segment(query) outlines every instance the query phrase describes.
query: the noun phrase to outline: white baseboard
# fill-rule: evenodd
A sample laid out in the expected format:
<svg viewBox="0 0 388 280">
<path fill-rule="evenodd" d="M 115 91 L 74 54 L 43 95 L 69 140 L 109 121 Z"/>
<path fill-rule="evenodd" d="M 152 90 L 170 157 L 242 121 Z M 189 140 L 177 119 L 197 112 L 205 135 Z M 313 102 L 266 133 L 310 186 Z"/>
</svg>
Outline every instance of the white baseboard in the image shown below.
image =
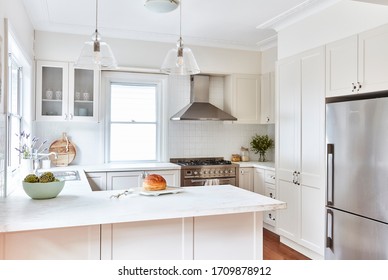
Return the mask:
<svg viewBox="0 0 388 280">
<path fill-rule="evenodd" d="M 283 236 L 280 236 L 280 242 L 295 250 L 313 260 L 323 260 L 324 258 L 325 257 L 307 248 L 302 246 L 287 238 Z"/>
</svg>

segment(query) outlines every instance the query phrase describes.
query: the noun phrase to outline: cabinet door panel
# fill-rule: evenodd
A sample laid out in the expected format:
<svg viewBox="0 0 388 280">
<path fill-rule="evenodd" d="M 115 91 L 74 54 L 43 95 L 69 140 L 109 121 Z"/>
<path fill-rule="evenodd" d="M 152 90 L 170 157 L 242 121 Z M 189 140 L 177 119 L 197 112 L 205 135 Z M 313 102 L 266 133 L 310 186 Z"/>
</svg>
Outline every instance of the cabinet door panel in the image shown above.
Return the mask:
<svg viewBox="0 0 388 280">
<path fill-rule="evenodd" d="M 4 234 L 4 259 L 17 260 L 96 260 L 100 259 L 100 225 L 90 226 L 50 229 L 7 233 Z"/>
<path fill-rule="evenodd" d="M 250 191 L 254 191 L 254 179 L 253 168 L 239 168 L 239 187 Z"/>
<path fill-rule="evenodd" d="M 294 171 L 296 171 L 299 165 L 300 144 L 300 126 L 298 125 L 300 116 L 299 108 L 300 108 L 300 64 L 299 59 L 293 58 L 280 62 L 278 69 L 279 76 L 278 85 L 279 89 L 278 118 L 278 135 L 277 139 L 278 155 L 278 168 L 277 175 L 280 179 L 292 181 Z"/>
<path fill-rule="evenodd" d="M 133 171 L 135 172 L 108 172 L 107 175 L 107 189 L 110 190 L 117 190 L 133 188 L 139 187 L 141 186 L 142 178 L 143 173 L 141 172 Z"/>
<path fill-rule="evenodd" d="M 385 90 L 388 88 L 388 63 L 386 63 L 388 60 L 388 26 L 387 25 L 359 34 L 359 80 L 362 85 L 360 92 L 367 92 Z"/>
<path fill-rule="evenodd" d="M 302 100 L 301 107 L 301 149 L 300 182 L 304 185 L 311 186 L 317 188 L 323 188 L 324 181 L 325 143 L 325 108 L 324 73 L 325 69 L 324 52 L 323 48 L 319 48 L 304 55 L 301 60 L 301 74 L 303 78 L 301 81 L 301 96 Z"/>
<path fill-rule="evenodd" d="M 254 190 L 252 190 L 256 193 L 264 195 L 265 194 L 264 171 L 263 169 L 259 168 L 255 168 L 254 175 Z"/>
<path fill-rule="evenodd" d="M 91 187 L 93 191 L 103 191 L 107 190 L 106 182 L 107 178 L 106 172 L 89 172 L 85 174 Z"/>
<path fill-rule="evenodd" d="M 357 74 L 358 65 L 357 61 L 358 59 L 357 36 L 354 36 L 329 44 L 326 47 L 326 97 L 352 94 L 352 83 L 356 83 L 358 81 Z"/>
<path fill-rule="evenodd" d="M 297 241 L 299 237 L 300 211 L 300 187 L 288 181 L 278 180 L 279 187 L 278 194 L 278 199 L 287 203 L 287 207 L 285 210 L 281 210 L 277 211 L 277 219 L 278 233 L 292 240 Z"/>
<path fill-rule="evenodd" d="M 325 223 L 324 216 L 325 218 L 324 197 L 324 191 L 309 187 L 301 186 L 301 228 L 300 237 L 302 245 L 322 255 L 324 254 L 324 237 Z"/>
</svg>

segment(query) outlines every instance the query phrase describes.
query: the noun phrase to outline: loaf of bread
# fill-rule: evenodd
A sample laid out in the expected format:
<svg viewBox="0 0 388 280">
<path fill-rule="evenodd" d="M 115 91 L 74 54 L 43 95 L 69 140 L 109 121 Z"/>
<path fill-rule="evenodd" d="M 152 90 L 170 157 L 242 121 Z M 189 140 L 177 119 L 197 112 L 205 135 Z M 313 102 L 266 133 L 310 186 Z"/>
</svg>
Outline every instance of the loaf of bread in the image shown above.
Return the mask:
<svg viewBox="0 0 388 280">
<path fill-rule="evenodd" d="M 143 182 L 143 189 L 149 191 L 156 191 L 165 190 L 167 186 L 166 180 L 160 175 L 156 174 L 150 174 L 146 176 Z"/>
</svg>

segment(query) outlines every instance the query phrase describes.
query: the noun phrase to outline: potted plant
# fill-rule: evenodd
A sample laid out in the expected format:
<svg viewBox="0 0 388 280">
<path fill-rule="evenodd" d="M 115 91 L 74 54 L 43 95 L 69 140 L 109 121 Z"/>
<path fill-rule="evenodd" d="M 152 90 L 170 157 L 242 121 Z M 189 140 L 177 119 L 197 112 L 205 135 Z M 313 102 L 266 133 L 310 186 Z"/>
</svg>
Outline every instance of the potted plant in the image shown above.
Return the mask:
<svg viewBox="0 0 388 280">
<path fill-rule="evenodd" d="M 257 135 L 256 133 L 256 135 L 252 137 L 252 139 L 250 143 L 251 147 L 251 149 L 255 154 L 259 153 L 259 161 L 263 162 L 266 161 L 266 154 L 267 150 L 273 148 L 274 146 L 274 141 L 267 135 Z"/>
</svg>

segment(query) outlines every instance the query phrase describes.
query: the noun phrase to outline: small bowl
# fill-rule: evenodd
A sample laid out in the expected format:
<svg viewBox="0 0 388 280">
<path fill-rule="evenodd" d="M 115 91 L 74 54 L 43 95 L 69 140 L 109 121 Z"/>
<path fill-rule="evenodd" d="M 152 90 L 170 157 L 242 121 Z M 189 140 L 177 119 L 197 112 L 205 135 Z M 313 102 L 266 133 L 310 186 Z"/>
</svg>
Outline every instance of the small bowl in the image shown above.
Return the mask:
<svg viewBox="0 0 388 280">
<path fill-rule="evenodd" d="M 33 199 L 46 199 L 55 198 L 62 190 L 64 186 L 65 182 L 66 181 L 55 181 L 57 182 L 41 183 L 36 183 L 22 182 L 23 188 L 27 195 Z"/>
</svg>

